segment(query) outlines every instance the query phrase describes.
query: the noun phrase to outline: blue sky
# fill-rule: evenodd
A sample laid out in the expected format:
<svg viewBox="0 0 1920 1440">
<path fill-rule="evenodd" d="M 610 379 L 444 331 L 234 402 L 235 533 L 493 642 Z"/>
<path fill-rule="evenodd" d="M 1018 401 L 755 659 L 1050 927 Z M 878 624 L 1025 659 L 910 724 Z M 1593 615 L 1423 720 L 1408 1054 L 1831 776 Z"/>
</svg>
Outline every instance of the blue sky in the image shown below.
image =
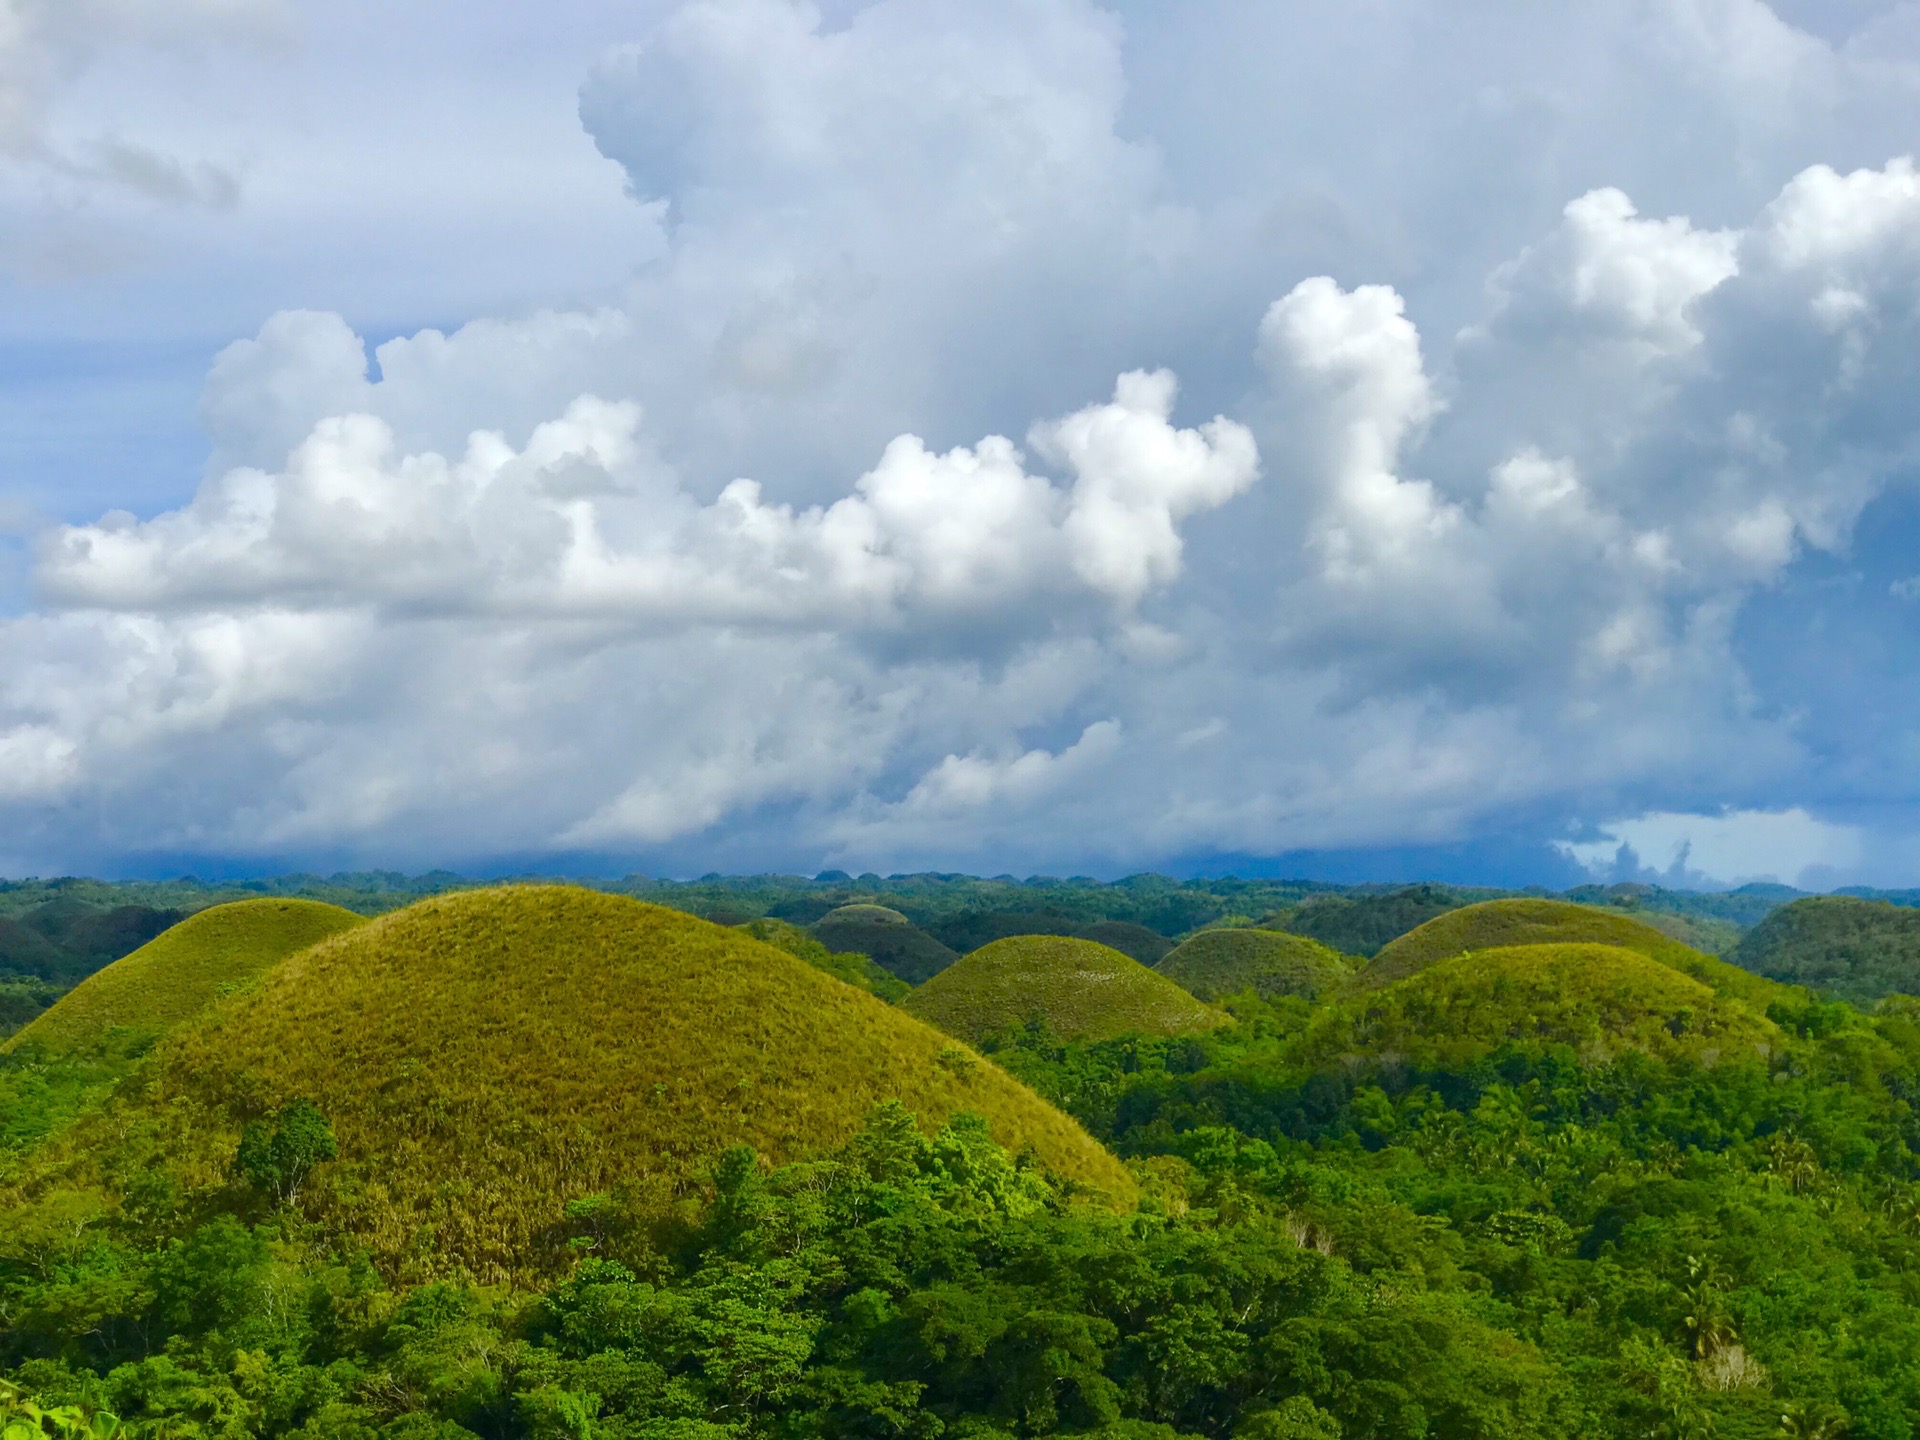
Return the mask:
<svg viewBox="0 0 1920 1440">
<path fill-rule="evenodd" d="M 18 0 L 0 66 L 0 870 L 10 873 L 343 865 L 1118 872 L 1235 868 L 1519 881 L 1653 873 L 1680 883 L 1912 884 L 1920 873 L 1920 495 L 1919 6 L 1700 0 L 1599 3 L 1091 3 L 1087 0 L 320 5 L 283 0 Z"/>
</svg>

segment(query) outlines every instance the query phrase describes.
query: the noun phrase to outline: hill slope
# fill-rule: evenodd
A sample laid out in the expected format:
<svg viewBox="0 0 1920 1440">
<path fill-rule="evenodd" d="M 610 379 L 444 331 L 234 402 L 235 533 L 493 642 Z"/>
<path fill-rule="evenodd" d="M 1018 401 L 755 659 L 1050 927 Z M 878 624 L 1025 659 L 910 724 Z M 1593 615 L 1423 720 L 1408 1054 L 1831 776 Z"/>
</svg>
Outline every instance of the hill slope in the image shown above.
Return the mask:
<svg viewBox="0 0 1920 1440">
<path fill-rule="evenodd" d="M 1698 981 L 1633 949 L 1586 942 L 1493 948 L 1445 958 L 1378 991 L 1359 996 L 1314 1022 L 1301 1049 L 1313 1063 L 1327 1063 L 1342 1054 L 1444 1066 L 1465 1064 L 1510 1040 L 1569 1045 L 1588 1061 L 1600 1061 L 1629 1048 L 1668 1058 L 1686 1057 L 1707 1064 L 1762 1053 L 1782 1038 L 1776 1026 Z"/>
<path fill-rule="evenodd" d="M 1728 958 L 1745 969 L 1777 981 L 1818 988 L 1859 1004 L 1869 1004 L 1889 993 L 1920 994 L 1920 910 L 1846 896 L 1824 896 L 1797 900 L 1775 911 L 1748 933 Z"/>
<path fill-rule="evenodd" d="M 211 1005 L 227 987 L 246 983 L 283 959 L 323 939 L 364 923 L 363 917 L 335 906 L 311 900 L 272 898 L 234 902 L 206 909 L 178 923 L 141 947 L 90 976 L 0 1047 L 7 1051 L 32 1044 L 51 1052 L 75 1052 L 95 1048 L 115 1029 L 133 1043 L 159 1035 Z"/>
<path fill-rule="evenodd" d="M 1074 1123 L 991 1064 L 958 1050 L 938 1031 L 766 944 L 673 910 L 569 886 L 529 886 L 461 893 L 426 900 L 304 951 L 163 1044 L 151 1059 L 151 1096 L 175 1114 L 198 1112 L 198 1137 L 163 1153 L 188 1188 L 223 1183 L 241 1120 L 304 1098 L 317 1104 L 339 1138 L 340 1159 L 315 1174 L 301 1202 L 313 1219 L 359 1238 L 386 1267 L 418 1276 L 463 1266 L 484 1279 L 530 1274 L 548 1263 L 567 1201 L 623 1187 L 639 1210 L 662 1214 L 727 1146 L 750 1145 L 775 1163 L 810 1157 L 843 1144 L 879 1100 L 898 1097 L 927 1125 L 965 1109 L 984 1115 L 995 1138 L 1059 1174 L 1125 1199 L 1133 1190 L 1124 1170 Z"/>
<path fill-rule="evenodd" d="M 1289 995 L 1311 998 L 1352 975 L 1348 960 L 1324 945 L 1301 936 L 1276 931 L 1237 928 L 1204 931 L 1187 939 L 1163 958 L 1155 968 L 1158 973 L 1175 982 L 1204 1002 L 1214 1002 L 1250 989 L 1266 1000 Z"/>
<path fill-rule="evenodd" d="M 1029 936 L 999 940 L 974 951 L 905 997 L 901 1007 L 950 1033 L 974 1041 L 1037 1017 L 1062 1037 L 1104 1039 L 1131 1032 L 1166 1035 L 1198 1033 L 1227 1022 L 1224 1015 L 1201 1003 L 1173 982 L 1112 948 L 1073 937 Z"/>
<path fill-rule="evenodd" d="M 1652 927 L 1619 912 L 1555 900 L 1518 898 L 1489 901 L 1456 909 L 1427 922 L 1382 948 L 1359 975 L 1362 984 L 1379 985 L 1405 978 L 1436 962 L 1470 950 L 1538 944 L 1601 944 L 1629 949 L 1762 1008 L 1775 987 L 1731 965 L 1695 951 Z"/>
</svg>

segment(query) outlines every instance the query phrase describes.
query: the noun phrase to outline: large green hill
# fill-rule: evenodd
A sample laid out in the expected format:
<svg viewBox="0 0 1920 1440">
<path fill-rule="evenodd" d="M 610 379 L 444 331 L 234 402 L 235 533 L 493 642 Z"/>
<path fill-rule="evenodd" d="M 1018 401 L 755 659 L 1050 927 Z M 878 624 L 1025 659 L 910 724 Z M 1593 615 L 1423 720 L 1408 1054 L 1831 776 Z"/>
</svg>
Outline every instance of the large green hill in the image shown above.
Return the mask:
<svg viewBox="0 0 1920 1440">
<path fill-rule="evenodd" d="M 212 1004 L 225 990 L 250 981 L 281 960 L 324 939 L 364 923 L 362 917 L 339 907 L 311 900 L 274 898 L 242 901 L 211 907 L 173 926 L 148 943 L 88 977 L 1 1047 L 4 1051 L 32 1045 L 54 1053 L 91 1050 L 117 1031 L 132 1047 L 161 1034 Z"/>
<path fill-rule="evenodd" d="M 1783 982 L 1814 987 L 1864 1005 L 1891 993 L 1920 994 L 1920 910 L 1843 895 L 1799 899 L 1773 912 L 1744 937 L 1728 958 L 1749 971 Z"/>
<path fill-rule="evenodd" d="M 976 950 L 914 991 L 902 1002 L 903 1008 L 950 1033 L 976 1042 L 1004 1029 L 1038 1019 L 1059 1036 L 1099 1039 L 1130 1033 L 1169 1035 L 1198 1033 L 1226 1023 L 1226 1016 L 1203 1004 L 1172 981 L 1111 948 L 1073 937 L 1029 936 L 1002 939 Z"/>
<path fill-rule="evenodd" d="M 1160 961 L 1156 970 L 1205 1002 L 1215 1002 L 1249 989 L 1267 1000 L 1283 996 L 1313 997 L 1349 978 L 1352 972 L 1350 961 L 1326 946 L 1301 936 L 1262 929 L 1235 928 L 1203 931 L 1180 944 Z"/>
<path fill-rule="evenodd" d="M 1591 943 L 1554 943 L 1491 948 L 1435 960 L 1415 973 L 1317 1018 L 1302 1049 L 1317 1064 L 1343 1056 L 1401 1060 L 1418 1065 L 1462 1065 L 1510 1041 L 1571 1046 L 1586 1063 L 1601 1063 L 1628 1049 L 1707 1064 L 1764 1054 L 1782 1038 L 1776 1027 L 1735 1000 L 1633 948 Z"/>
<path fill-rule="evenodd" d="M 843 1144 L 877 1102 L 896 1097 L 930 1126 L 962 1110 L 983 1114 L 995 1138 L 1059 1175 L 1123 1199 L 1132 1193 L 1125 1171 L 1075 1124 L 990 1063 L 957 1048 L 940 1032 L 773 947 L 676 911 L 573 887 L 528 885 L 429 898 L 302 952 L 166 1040 L 151 1056 L 143 1095 L 122 1099 L 68 1136 L 59 1182 L 72 1186 L 75 1166 L 122 1177 L 140 1168 L 162 1168 L 189 1196 L 226 1185 L 241 1122 L 302 1099 L 316 1103 L 337 1135 L 341 1157 L 312 1180 L 300 1203 L 322 1227 L 356 1238 L 389 1271 L 425 1275 L 463 1268 L 485 1279 L 530 1274 L 555 1261 L 551 1239 L 569 1201 L 623 1186 L 632 1207 L 664 1213 L 728 1146 L 749 1145 L 774 1163 L 811 1157 Z M 146 1136 L 149 1153 L 127 1153 L 107 1136 Z M 167 1115 L 164 1141 L 140 1118 Z"/>
<path fill-rule="evenodd" d="M 1427 922 L 1382 948 L 1358 976 L 1362 984 L 1381 985 L 1407 977 L 1438 961 L 1472 950 L 1539 944 L 1597 944 L 1627 948 L 1763 1008 L 1774 987 L 1736 967 L 1685 946 L 1659 930 L 1617 911 L 1547 899 L 1516 898 L 1488 901 L 1454 910 Z"/>
</svg>

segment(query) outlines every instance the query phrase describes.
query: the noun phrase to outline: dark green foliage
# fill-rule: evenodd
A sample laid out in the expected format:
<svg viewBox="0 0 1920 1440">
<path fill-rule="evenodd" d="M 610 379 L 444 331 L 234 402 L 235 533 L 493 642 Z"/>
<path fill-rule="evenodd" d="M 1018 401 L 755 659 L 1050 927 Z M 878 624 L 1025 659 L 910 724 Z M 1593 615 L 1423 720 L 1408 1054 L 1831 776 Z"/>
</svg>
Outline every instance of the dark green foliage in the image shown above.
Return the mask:
<svg viewBox="0 0 1920 1440">
<path fill-rule="evenodd" d="M 1148 927 L 1127 921 L 1103 921 L 1073 933 L 1079 938 L 1090 940 L 1119 951 L 1150 967 L 1155 966 L 1173 947 L 1174 942 Z"/>
<path fill-rule="evenodd" d="M 1800 899 L 1773 912 L 1742 940 L 1728 958 L 1745 969 L 1790 984 L 1814 987 L 1863 1005 L 1890 994 L 1920 994 L 1920 910 L 1843 895 Z"/>
<path fill-rule="evenodd" d="M 1225 1214 L 1273 1202 L 1300 1243 L 1339 1257 L 1386 1289 L 1466 1296 L 1507 1335 L 1538 1346 L 1547 1370 L 1567 1387 L 1568 1436 L 1828 1434 L 1910 1440 L 1920 1399 L 1920 1295 L 1910 1281 L 1920 1250 L 1920 1143 L 1905 1097 L 1920 1092 L 1920 1007 L 1874 1018 L 1805 997 L 1775 1017 L 1789 1031 L 1769 1056 L 1729 1051 L 1705 1068 L 1678 1042 L 1666 1059 L 1627 1047 L 1594 1064 L 1550 1038 L 1501 1039 L 1516 1026 L 1484 1011 L 1489 1003 L 1531 1017 L 1539 997 L 1495 987 L 1476 998 L 1477 1043 L 1448 1015 L 1434 1014 L 1427 1056 L 1409 1055 L 1406 1032 L 1381 1036 L 1382 1054 L 1315 1059 L 1315 1019 L 1303 1010 L 1243 1008 L 1241 1026 L 1192 1041 L 1069 1045 L 1047 1036 L 1007 1036 L 995 1057 L 1071 1108 L 1120 1149 L 1151 1165 L 1148 1194 Z M 1685 988 L 1693 983 L 1633 956 L 1644 984 Z M 1402 986 L 1345 1003 L 1359 1023 Z"/>
<path fill-rule="evenodd" d="M 1490 893 L 1465 891 L 1430 883 L 1410 886 L 1380 894 L 1333 895 L 1315 898 L 1271 920 L 1272 927 L 1312 939 L 1340 953 L 1371 957 L 1384 945 L 1428 920 L 1484 897 Z"/>
<path fill-rule="evenodd" d="M 1073 915 L 1051 910 L 1008 910 L 965 914 L 931 927 L 930 934 L 958 954 L 965 954 L 1000 939 L 1025 935 L 1079 935 L 1086 927 L 1085 921 Z M 1084 936 L 1104 944 L 1098 936 Z"/>
<path fill-rule="evenodd" d="M 0 1038 L 10 1035 L 38 1016 L 60 996 L 62 988 L 50 982 L 29 978 L 0 980 Z"/>
<path fill-rule="evenodd" d="M 862 954 L 895 977 L 911 985 L 919 984 L 954 963 L 960 956 L 918 928 L 900 921 L 863 919 L 836 922 L 830 918 L 813 927 L 813 935 L 829 952 Z"/>
<path fill-rule="evenodd" d="M 0 920 L 0 976 L 32 977 L 66 987 L 146 943 L 184 917 L 180 911 L 125 904 L 102 909 L 69 897 L 59 897 Z"/>
<path fill-rule="evenodd" d="M 1128 1217 L 1076 1206 L 992 1144 L 979 1120 L 961 1114 L 930 1136 L 898 1105 L 882 1105 L 835 1158 L 766 1173 L 750 1151 L 721 1154 L 686 1225 L 652 1241 L 618 1223 L 619 1202 L 583 1242 L 576 1267 L 545 1293 L 511 1296 L 447 1282 L 391 1293 L 364 1267 L 292 1236 L 218 1217 L 166 1239 L 123 1228 L 91 1237 L 58 1283 L 0 1262 L 0 1288 L 14 1320 L 0 1340 L 0 1358 L 48 1399 L 109 1402 L 129 1420 L 171 1437 L 498 1437 L 699 1437 L 988 1437 L 1378 1436 L 1398 1440 L 1541 1440 L 1573 1433 L 1568 1384 L 1534 1347 L 1506 1340 L 1472 1302 L 1415 1284 L 1413 1271 L 1391 1286 L 1286 1235 L 1274 1202 L 1250 1192 L 1222 1208 L 1233 1182 L 1189 1168 L 1192 1204 Z M 83 1276 L 89 1304 L 72 1309 L 73 1281 Z"/>
<path fill-rule="evenodd" d="M 283 1205 L 295 1199 L 302 1184 L 317 1165 L 338 1157 L 337 1140 L 318 1107 L 304 1098 L 291 1101 L 269 1118 L 252 1121 L 244 1127 L 235 1158 L 235 1171 L 241 1178 Z"/>
</svg>

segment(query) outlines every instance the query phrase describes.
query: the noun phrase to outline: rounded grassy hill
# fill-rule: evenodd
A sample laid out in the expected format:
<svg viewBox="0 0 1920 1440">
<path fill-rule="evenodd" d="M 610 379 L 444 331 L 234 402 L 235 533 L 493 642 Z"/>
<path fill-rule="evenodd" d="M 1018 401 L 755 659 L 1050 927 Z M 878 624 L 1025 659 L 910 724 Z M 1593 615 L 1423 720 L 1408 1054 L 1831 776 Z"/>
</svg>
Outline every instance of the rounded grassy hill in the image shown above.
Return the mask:
<svg viewBox="0 0 1920 1440">
<path fill-rule="evenodd" d="M 976 1042 L 998 1031 L 1038 1019 L 1063 1038 L 1105 1039 L 1128 1033 L 1175 1035 L 1198 1033 L 1226 1023 L 1227 1016 L 1203 1004 L 1172 981 L 1114 949 L 1075 937 L 1027 936 L 1001 939 L 974 951 L 909 994 L 901 1007 L 948 1032 Z"/>
<path fill-rule="evenodd" d="M 1313 997 L 1351 977 L 1352 967 L 1346 957 L 1318 942 L 1294 934 L 1258 929 L 1237 928 L 1203 931 L 1185 940 L 1158 963 L 1155 970 L 1201 1000 L 1212 1003 L 1250 989 L 1264 999 L 1292 996 Z"/>
<path fill-rule="evenodd" d="M 1355 1055 L 1419 1065 L 1461 1066 L 1509 1041 L 1567 1045 L 1589 1063 L 1601 1062 L 1627 1049 L 1707 1064 L 1763 1054 L 1782 1037 L 1776 1027 L 1741 1003 L 1635 949 L 1592 943 L 1552 943 L 1485 949 L 1444 958 L 1380 990 L 1359 994 L 1316 1019 L 1302 1044 L 1302 1057 L 1320 1065 Z"/>
<path fill-rule="evenodd" d="M 265 898 L 218 905 L 198 912 L 84 980 L 0 1047 L 9 1051 L 26 1045 L 61 1053 L 91 1050 L 114 1035 L 133 1046 L 162 1034 L 204 1010 L 229 989 L 252 980 L 285 958 L 326 938 L 366 923 L 363 916 L 330 904 L 295 898 Z"/>
<path fill-rule="evenodd" d="M 1776 987 L 1718 959 L 1692 949 L 1651 926 L 1617 911 L 1550 899 L 1516 898 L 1488 901 L 1453 910 L 1428 921 L 1383 947 L 1358 974 L 1362 984 L 1381 985 L 1408 977 L 1441 960 L 1473 950 L 1546 944 L 1595 944 L 1628 949 L 1762 1008 Z"/>
<path fill-rule="evenodd" d="M 1796 900 L 1772 912 L 1742 939 L 1729 958 L 1745 969 L 1777 981 L 1820 989 L 1865 1006 L 1890 993 L 1920 994 L 1920 909 L 1837 894 Z"/>
<path fill-rule="evenodd" d="M 462 1268 L 486 1280 L 534 1274 L 548 1261 L 568 1201 L 621 1188 L 642 1212 L 665 1213 L 727 1147 L 749 1144 L 774 1164 L 826 1154 L 846 1142 L 877 1102 L 897 1098 L 929 1127 L 962 1110 L 982 1114 L 996 1140 L 1060 1176 L 1124 1201 L 1134 1193 L 1126 1171 L 1075 1123 L 993 1065 L 961 1050 L 940 1032 L 774 947 L 677 911 L 575 887 L 526 885 L 432 897 L 305 950 L 171 1038 L 151 1058 L 149 1095 L 175 1114 L 198 1114 L 199 1143 L 167 1151 L 189 1189 L 222 1183 L 242 1121 L 304 1098 L 317 1105 L 338 1137 L 340 1159 L 316 1172 L 300 1202 L 311 1217 L 362 1242 L 385 1267 L 418 1277 Z"/>
<path fill-rule="evenodd" d="M 841 906 L 822 917 L 821 923 L 864 924 L 876 923 L 909 926 L 913 923 L 905 914 L 895 909 L 875 903 L 860 902 Z"/>
<path fill-rule="evenodd" d="M 889 907 L 857 902 L 831 911 L 812 927 L 814 937 L 831 952 L 863 954 L 892 975 L 912 985 L 918 984 L 943 970 L 960 958 L 956 952 L 913 924 L 906 915 Z"/>
</svg>

